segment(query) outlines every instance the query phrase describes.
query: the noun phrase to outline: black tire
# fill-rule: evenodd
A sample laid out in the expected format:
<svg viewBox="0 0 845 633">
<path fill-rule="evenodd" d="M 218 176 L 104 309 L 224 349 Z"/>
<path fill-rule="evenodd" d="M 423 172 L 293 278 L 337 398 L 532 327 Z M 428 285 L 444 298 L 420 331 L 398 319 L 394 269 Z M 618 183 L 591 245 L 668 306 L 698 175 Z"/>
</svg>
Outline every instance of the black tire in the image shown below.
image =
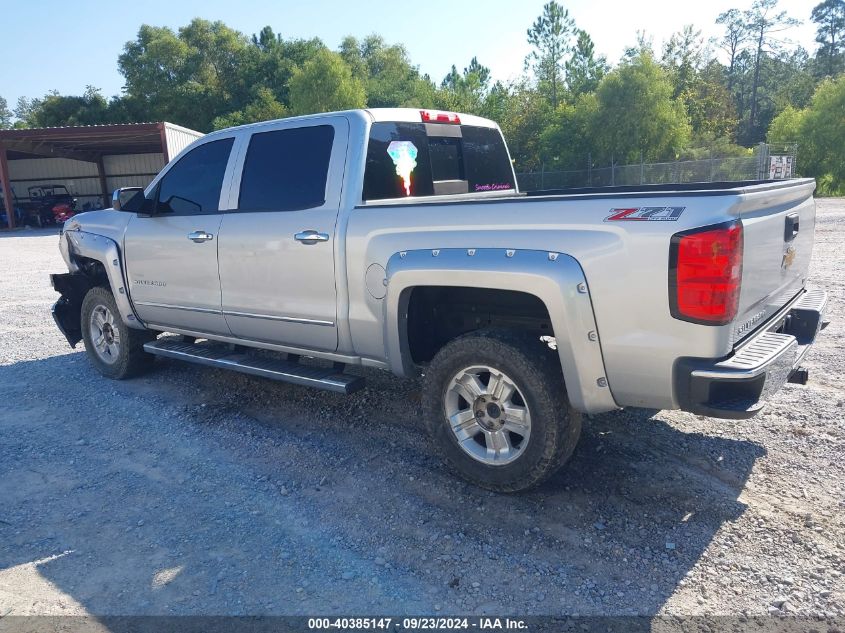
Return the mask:
<svg viewBox="0 0 845 633">
<path fill-rule="evenodd" d="M 121 380 L 142 374 L 152 366 L 155 357 L 143 351 L 143 344 L 155 338 L 157 334 L 151 331 L 132 329 L 124 324 L 113 296 L 109 289 L 97 286 L 90 289 L 84 298 L 81 309 L 81 329 L 85 348 L 89 358 L 94 366 L 102 375 L 115 380 Z M 112 362 L 107 362 L 101 357 L 92 340 L 91 324 L 94 311 L 104 307 L 114 316 L 112 328 L 117 334 L 119 343 Z"/>
<path fill-rule="evenodd" d="M 519 331 L 497 330 L 481 330 L 464 335 L 449 342 L 437 353 L 426 371 L 423 392 L 423 405 L 427 429 L 438 447 L 445 462 L 461 477 L 480 487 L 497 492 L 518 492 L 537 486 L 560 469 L 572 455 L 581 431 L 581 414 L 570 405 L 566 394 L 558 356 L 536 337 Z M 499 465 L 489 465 L 469 455 L 460 445 L 446 415 L 446 394 L 452 379 L 464 369 L 476 365 L 485 365 L 505 373 L 514 383 L 531 413 L 531 430 L 523 452 L 511 462 Z"/>
</svg>

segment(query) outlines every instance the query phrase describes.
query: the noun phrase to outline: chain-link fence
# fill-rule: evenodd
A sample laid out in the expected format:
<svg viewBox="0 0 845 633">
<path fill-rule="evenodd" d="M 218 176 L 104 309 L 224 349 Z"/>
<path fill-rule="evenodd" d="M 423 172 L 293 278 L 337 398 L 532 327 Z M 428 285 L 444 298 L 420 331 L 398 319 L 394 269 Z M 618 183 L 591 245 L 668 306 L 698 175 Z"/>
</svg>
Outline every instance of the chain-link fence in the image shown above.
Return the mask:
<svg viewBox="0 0 845 633">
<path fill-rule="evenodd" d="M 776 145 L 759 144 L 750 155 L 738 157 L 714 157 L 692 160 L 677 160 L 669 162 L 616 165 L 605 167 L 590 167 L 581 170 L 561 171 L 543 171 L 517 174 L 520 189 L 524 191 L 586 187 L 630 186 L 650 184 L 664 184 L 790 178 L 796 175 L 797 144 Z"/>
</svg>

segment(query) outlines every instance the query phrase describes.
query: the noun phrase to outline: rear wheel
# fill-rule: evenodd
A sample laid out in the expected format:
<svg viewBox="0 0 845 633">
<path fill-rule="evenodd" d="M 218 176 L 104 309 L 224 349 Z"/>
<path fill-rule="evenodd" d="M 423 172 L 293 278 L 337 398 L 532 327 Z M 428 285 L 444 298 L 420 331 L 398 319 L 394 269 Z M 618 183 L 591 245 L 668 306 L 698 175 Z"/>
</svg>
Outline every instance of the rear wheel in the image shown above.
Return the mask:
<svg viewBox="0 0 845 633">
<path fill-rule="evenodd" d="M 155 357 L 143 351 L 143 344 L 155 338 L 155 333 L 149 331 L 132 329 L 125 325 L 121 317 L 112 294 L 107 288 L 95 287 L 89 290 L 83 301 L 81 309 L 81 322 L 83 339 L 86 351 L 95 368 L 104 376 L 118 380 L 138 375 L 151 367 Z"/>
<path fill-rule="evenodd" d="M 536 337 L 520 332 L 489 330 L 467 334 L 448 343 L 434 357 L 426 374 L 424 401 L 427 429 L 439 447 L 446 462 L 462 477 L 482 487 L 499 492 L 515 492 L 536 486 L 556 472 L 571 456 L 580 434 L 582 416 L 568 404 L 561 372 L 556 356 Z"/>
</svg>

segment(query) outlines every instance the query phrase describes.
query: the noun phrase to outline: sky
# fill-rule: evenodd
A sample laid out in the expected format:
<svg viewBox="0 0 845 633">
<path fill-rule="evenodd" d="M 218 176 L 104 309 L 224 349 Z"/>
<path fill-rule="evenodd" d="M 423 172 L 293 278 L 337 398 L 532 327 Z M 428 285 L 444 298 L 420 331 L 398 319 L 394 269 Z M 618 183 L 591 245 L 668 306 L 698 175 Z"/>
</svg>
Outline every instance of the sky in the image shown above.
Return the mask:
<svg viewBox="0 0 845 633">
<path fill-rule="evenodd" d="M 335 50 L 345 35 L 363 36 L 377 32 L 390 43 L 404 43 L 413 63 L 439 83 L 454 63 L 461 70 L 475 56 L 492 71 L 494 79 L 508 80 L 520 75 L 527 52 L 526 31 L 542 11 L 543 0 L 427 0 L 408 2 L 401 0 L 369 0 L 360 3 L 323 0 L 296 1 L 214 0 L 143 0 L 139 2 L 116 2 L 112 0 L 45 0 L 14 3 L 4 0 L 3 19 L 6 37 L 0 38 L 0 94 L 12 108 L 20 96 L 39 97 L 54 89 L 63 94 L 81 94 L 88 83 L 102 90 L 105 96 L 119 95 L 124 82 L 116 63 L 125 43 L 135 38 L 139 26 L 145 23 L 177 29 L 196 17 L 220 21 L 251 36 L 267 24 L 286 38 L 317 36 Z M 715 21 L 718 14 L 732 7 L 745 8 L 752 0 L 643 0 L 639 1 L 562 0 L 579 28 L 586 30 L 595 41 L 597 51 L 614 64 L 627 48 L 636 44 L 638 29 L 648 32 L 658 50 L 667 39 L 686 24 L 693 24 L 707 37 L 721 35 Z M 804 23 L 788 33 L 792 41 L 814 51 L 814 25 L 808 20 L 812 9 L 820 0 L 781 0 L 780 6 Z"/>
</svg>

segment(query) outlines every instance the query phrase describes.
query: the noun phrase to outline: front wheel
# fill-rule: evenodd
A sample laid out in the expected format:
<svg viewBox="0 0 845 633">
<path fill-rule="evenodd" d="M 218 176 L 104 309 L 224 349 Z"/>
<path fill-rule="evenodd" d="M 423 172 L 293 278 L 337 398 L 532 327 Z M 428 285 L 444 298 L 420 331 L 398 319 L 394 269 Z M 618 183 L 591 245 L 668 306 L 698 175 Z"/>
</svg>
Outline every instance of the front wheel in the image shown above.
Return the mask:
<svg viewBox="0 0 845 633">
<path fill-rule="evenodd" d="M 143 351 L 143 344 L 155 338 L 155 334 L 148 331 L 129 328 L 122 320 L 112 293 L 104 287 L 94 287 L 89 290 L 83 301 L 81 309 L 81 325 L 83 339 L 86 351 L 95 368 L 103 375 L 113 379 L 120 380 L 141 374 L 152 366 L 155 357 Z"/>
<path fill-rule="evenodd" d="M 499 492 L 516 492 L 536 486 L 556 472 L 571 456 L 580 434 L 582 417 L 568 402 L 557 357 L 538 338 L 525 333 L 502 330 L 484 330 L 462 336 L 448 343 L 436 354 L 426 373 L 424 400 L 426 423 L 445 460 L 460 476 L 481 487 Z"/>
</svg>

